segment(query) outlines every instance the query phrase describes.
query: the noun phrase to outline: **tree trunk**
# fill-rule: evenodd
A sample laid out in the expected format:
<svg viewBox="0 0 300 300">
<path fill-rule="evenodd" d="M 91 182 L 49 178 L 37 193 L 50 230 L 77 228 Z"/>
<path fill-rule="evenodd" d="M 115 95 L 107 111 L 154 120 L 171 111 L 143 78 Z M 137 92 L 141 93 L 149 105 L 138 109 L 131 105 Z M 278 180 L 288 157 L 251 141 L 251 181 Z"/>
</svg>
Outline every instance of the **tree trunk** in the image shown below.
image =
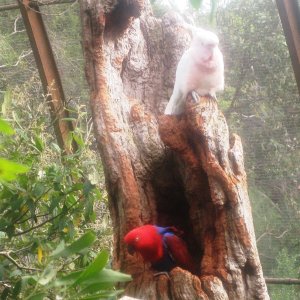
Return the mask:
<svg viewBox="0 0 300 300">
<path fill-rule="evenodd" d="M 102 5 L 96 0 L 81 0 L 81 9 L 83 28 L 83 44 L 86 61 L 86 74 L 91 90 L 91 106 L 96 137 L 104 167 L 114 233 L 114 246 L 113 267 L 133 275 L 133 280 L 126 288 L 126 294 L 144 299 L 248 299 L 269 299 L 257 251 L 243 161 L 242 145 L 238 136 L 229 136 L 226 120 L 213 100 L 202 98 L 196 102 L 188 96 L 186 113 L 180 117 L 161 115 L 172 91 L 177 63 L 184 49 L 188 47 L 191 37 L 183 21 L 176 14 L 168 14 L 161 19 L 153 18 L 148 0 L 121 0 L 114 6 L 111 1 L 102 1 Z M 149 265 L 145 264 L 139 256 L 131 256 L 127 253 L 123 240 L 124 235 L 134 227 L 149 223 L 164 226 L 172 225 L 183 230 L 199 273 L 198 277 L 177 267 L 167 274 L 155 276 Z"/>
</svg>

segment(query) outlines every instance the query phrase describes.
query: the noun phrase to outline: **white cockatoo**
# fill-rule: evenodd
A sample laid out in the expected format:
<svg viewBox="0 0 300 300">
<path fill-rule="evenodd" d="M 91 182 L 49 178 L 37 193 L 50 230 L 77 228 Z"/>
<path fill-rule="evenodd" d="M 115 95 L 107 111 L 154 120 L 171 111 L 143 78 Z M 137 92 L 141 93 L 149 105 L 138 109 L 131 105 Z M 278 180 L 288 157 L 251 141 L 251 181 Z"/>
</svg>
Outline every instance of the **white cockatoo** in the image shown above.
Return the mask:
<svg viewBox="0 0 300 300">
<path fill-rule="evenodd" d="M 197 28 L 194 32 L 190 48 L 185 51 L 180 60 L 177 67 L 175 83 L 172 95 L 165 109 L 165 114 L 170 115 L 177 115 L 183 113 L 185 100 L 189 92 L 195 91 L 201 96 L 209 95 L 215 98 L 216 96 L 216 92 L 224 89 L 224 67 L 223 56 L 218 46 L 219 44 L 219 39 L 214 33 L 203 29 Z"/>
</svg>

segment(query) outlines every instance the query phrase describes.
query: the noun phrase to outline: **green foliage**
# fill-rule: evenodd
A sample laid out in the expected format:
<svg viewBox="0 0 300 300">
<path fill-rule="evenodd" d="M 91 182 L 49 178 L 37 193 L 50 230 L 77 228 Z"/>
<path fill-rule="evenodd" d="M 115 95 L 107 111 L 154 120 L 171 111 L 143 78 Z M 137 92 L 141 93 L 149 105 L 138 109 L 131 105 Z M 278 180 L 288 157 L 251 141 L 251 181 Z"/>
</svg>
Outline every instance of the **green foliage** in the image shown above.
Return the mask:
<svg viewBox="0 0 300 300">
<path fill-rule="evenodd" d="M 246 168 L 249 180 L 250 191 L 258 249 L 263 267 L 265 277 L 298 277 L 296 259 L 299 265 L 298 256 L 300 252 L 300 245 L 298 240 L 300 215 L 299 182 L 300 170 L 299 163 L 299 142 L 300 138 L 299 97 L 289 54 L 275 3 L 270 0 L 233 0 L 218 11 L 217 26 L 219 30 L 225 61 L 225 67 L 226 89 L 220 100 L 221 105 L 226 115 L 231 131 L 239 134 L 242 138 Z M 298 299 L 295 287 L 269 285 L 272 299 Z"/>
<path fill-rule="evenodd" d="M 10 181 L 16 179 L 17 175 L 21 173 L 24 173 L 28 171 L 28 167 L 25 166 L 21 164 L 16 163 L 12 161 L 1 158 L 0 159 L 0 181 Z"/>
<path fill-rule="evenodd" d="M 14 131 L 12 127 L 5 121 L 1 119 L 0 120 L 0 132 L 7 135 L 11 135 L 14 134 Z"/>
<path fill-rule="evenodd" d="M 192 0 L 184 1 L 180 5 L 180 1 L 166 0 L 161 0 L 157 1 L 151 1 L 152 7 L 154 14 L 158 17 L 162 17 L 166 12 L 175 10 L 178 13 L 182 15 L 183 19 L 188 20 L 192 20 L 196 23 L 201 23 L 201 24 L 205 23 L 206 26 L 211 27 L 215 22 L 217 9 L 219 1 L 217 0 L 210 0 L 210 5 L 209 9 L 203 4 L 203 0 Z"/>
<path fill-rule="evenodd" d="M 191 4 L 193 8 L 198 9 L 199 9 L 203 1 L 204 0 L 190 0 L 190 4 Z"/>
<path fill-rule="evenodd" d="M 114 298 L 122 291 L 113 289 L 116 282 L 122 282 L 130 280 L 130 276 L 106 268 L 109 256 L 108 252 L 104 250 L 96 255 L 96 237 L 101 239 L 95 232 L 90 230 L 88 224 L 95 219 L 94 204 L 102 198 L 101 192 L 86 178 L 80 161 L 84 145 L 79 152 L 74 155 L 64 157 L 63 163 L 55 162 L 41 165 L 41 157 L 47 147 L 43 139 L 43 134 L 37 135 L 30 131 L 17 129 L 13 130 L 7 122 L 1 120 L 0 131 L 11 134 L 1 141 L 1 154 L 7 158 L 1 160 L 1 171 L 0 208 L 0 281 L 6 283 L 6 288 L 0 289 L 1 299 L 43 299 L 54 295 L 66 299 L 101 299 Z M 11 158 L 17 161 L 26 161 L 31 167 L 22 169 L 19 163 L 11 162 Z M 27 141 L 24 147 L 19 144 Z M 4 178 L 3 174 L 11 174 Z M 23 150 L 27 151 L 25 156 Z M 15 136 L 10 135 L 15 132 Z"/>
<path fill-rule="evenodd" d="M 48 256 L 47 260 L 43 265 L 43 269 L 38 270 L 33 274 L 22 276 L 17 280 L 15 284 L 5 297 L 11 296 L 12 299 L 42 299 L 53 296 L 60 297 L 64 299 L 102 299 L 113 298 L 122 292 L 121 290 L 114 290 L 114 283 L 130 281 L 131 277 L 127 275 L 105 268 L 109 257 L 108 253 L 104 250 L 93 260 L 85 266 L 81 266 L 80 269 L 73 271 L 72 265 L 77 258 L 75 256 L 86 254 L 90 246 L 90 237 L 95 241 L 96 235 L 92 232 L 87 232 L 77 240 L 70 245 L 65 247 L 60 245 L 58 246 L 59 250 L 54 250 L 55 254 L 53 253 Z M 68 259 L 66 260 L 63 254 L 61 257 L 58 252 L 62 254 L 68 253 Z M 2 292 L 2 299 L 5 299 Z"/>
<path fill-rule="evenodd" d="M 3 181 L 10 181 L 15 179 L 16 178 L 17 174 L 24 173 L 28 171 L 28 167 L 0 157 L 0 182 Z M 7 135 L 11 135 L 15 132 L 14 131 L 10 125 L 5 121 L 1 119 L 0 120 L 0 133 L 2 133 Z"/>
<path fill-rule="evenodd" d="M 111 237 L 112 233 L 103 181 L 103 171 L 97 152 L 90 150 L 94 147 L 91 119 L 84 101 L 88 96 L 88 90 L 85 82 L 82 52 L 80 42 L 80 19 L 78 13 L 79 5 L 62 5 L 42 7 L 47 12 L 43 16 L 59 66 L 70 113 L 70 117 L 75 129 L 70 139 L 74 138 L 80 147 L 77 153 L 62 157 L 61 151 L 57 144 L 46 101 L 26 32 L 18 11 L 0 12 L 0 22 L 5 25 L 0 28 L 0 72 L 5 71 L 0 78 L 0 159 L 0 169 L 6 171 L 0 173 L 0 299 L 112 299 L 121 292 L 114 288 L 115 283 L 131 280 L 129 276 L 110 270 L 108 261 L 110 254 L 106 249 L 111 249 Z"/>
<path fill-rule="evenodd" d="M 287 278 L 297 278 L 299 269 L 299 254 L 295 255 L 289 253 L 289 252 L 286 248 L 280 251 L 276 259 L 277 264 L 274 270 L 274 274 L 277 274 L 278 277 Z M 271 285 L 268 287 L 271 299 L 276 300 L 286 299 L 287 300 L 298 300 L 300 291 L 298 286 L 293 286 Z"/>
</svg>

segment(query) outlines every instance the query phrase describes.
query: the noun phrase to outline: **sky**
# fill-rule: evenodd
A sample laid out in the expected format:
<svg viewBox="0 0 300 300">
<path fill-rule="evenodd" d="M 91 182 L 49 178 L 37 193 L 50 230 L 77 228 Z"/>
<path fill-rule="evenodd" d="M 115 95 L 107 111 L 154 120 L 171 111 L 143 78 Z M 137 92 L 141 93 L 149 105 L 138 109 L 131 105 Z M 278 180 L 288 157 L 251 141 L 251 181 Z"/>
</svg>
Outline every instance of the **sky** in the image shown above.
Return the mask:
<svg viewBox="0 0 300 300">
<path fill-rule="evenodd" d="M 175 2 L 177 6 L 181 11 L 184 10 L 185 7 L 187 3 L 187 0 L 177 0 L 173 1 Z"/>
<path fill-rule="evenodd" d="M 182 11 L 183 11 L 187 4 L 188 0 L 173 0 L 176 4 L 178 8 Z M 202 7 L 202 8 L 205 7 L 205 8 L 209 6 L 210 6 L 210 0 L 203 0 Z"/>
</svg>

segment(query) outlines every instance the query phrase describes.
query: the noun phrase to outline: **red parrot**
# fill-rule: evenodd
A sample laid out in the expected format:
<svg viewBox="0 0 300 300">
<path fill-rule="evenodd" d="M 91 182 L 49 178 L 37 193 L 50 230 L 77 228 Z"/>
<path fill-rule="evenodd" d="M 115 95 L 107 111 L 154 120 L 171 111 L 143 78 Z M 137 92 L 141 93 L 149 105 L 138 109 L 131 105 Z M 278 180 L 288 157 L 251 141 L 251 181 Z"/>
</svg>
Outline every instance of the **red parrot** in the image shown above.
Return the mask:
<svg viewBox="0 0 300 300">
<path fill-rule="evenodd" d="M 153 225 L 144 225 L 131 230 L 124 238 L 125 243 L 128 245 L 128 251 L 131 255 L 135 252 L 140 253 L 144 260 L 151 263 L 153 268 L 159 271 L 168 271 L 177 266 L 190 271 L 194 273 L 194 266 L 192 258 L 188 250 L 185 242 L 178 236 L 179 232 L 175 227 L 161 227 Z"/>
</svg>

